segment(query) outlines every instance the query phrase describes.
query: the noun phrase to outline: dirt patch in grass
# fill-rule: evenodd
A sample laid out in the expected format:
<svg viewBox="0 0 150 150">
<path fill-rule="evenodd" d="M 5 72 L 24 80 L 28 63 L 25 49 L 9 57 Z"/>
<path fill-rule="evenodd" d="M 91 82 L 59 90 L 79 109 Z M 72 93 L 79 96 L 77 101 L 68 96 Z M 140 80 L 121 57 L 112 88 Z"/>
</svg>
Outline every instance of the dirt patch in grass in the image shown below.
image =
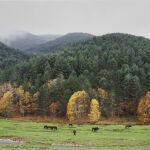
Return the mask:
<svg viewBox="0 0 150 150">
<path fill-rule="evenodd" d="M 86 147 L 93 146 L 93 145 L 92 141 L 90 141 L 86 143 L 82 143 L 78 141 L 76 141 L 69 139 L 71 140 L 64 141 L 64 143 L 52 143 L 51 146 L 62 147 Z"/>
<path fill-rule="evenodd" d="M 51 146 L 62 147 L 82 147 L 84 145 L 80 144 L 75 143 L 77 142 L 72 142 L 70 143 L 66 143 L 62 144 L 52 143 Z"/>
<path fill-rule="evenodd" d="M 0 137 L 0 143 L 5 144 L 23 144 L 24 143 L 24 139 L 21 137 L 8 137 L 10 138 L 6 137 L 8 138 L 4 137 Z"/>
</svg>

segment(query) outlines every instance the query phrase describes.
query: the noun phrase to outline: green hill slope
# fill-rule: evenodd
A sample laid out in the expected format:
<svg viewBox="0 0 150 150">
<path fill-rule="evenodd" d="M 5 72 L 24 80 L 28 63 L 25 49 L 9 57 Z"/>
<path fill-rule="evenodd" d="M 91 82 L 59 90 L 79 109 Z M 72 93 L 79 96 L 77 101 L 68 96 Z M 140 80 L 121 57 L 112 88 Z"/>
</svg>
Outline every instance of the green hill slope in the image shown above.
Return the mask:
<svg viewBox="0 0 150 150">
<path fill-rule="evenodd" d="M 29 56 L 18 50 L 11 48 L 0 42 L 0 69 L 4 69 L 4 68 L 12 66 L 19 62 L 28 60 L 29 58 Z"/>
<path fill-rule="evenodd" d="M 9 71 L 11 73 L 13 69 L 13 74 L 9 75 L 8 71 L 8 70 L 1 74 L 1 82 L 11 81 L 15 82 L 19 85 L 23 85 L 25 89 L 31 92 L 40 91 L 41 93 L 39 102 L 39 106 L 44 107 L 44 103 L 49 103 L 53 101 L 60 101 L 65 111 L 67 103 L 70 96 L 75 92 L 79 90 L 83 90 L 87 91 L 91 98 L 96 98 L 104 105 L 110 106 L 107 109 L 112 111 L 120 115 L 124 114 L 135 115 L 136 113 L 138 103 L 141 96 L 145 94 L 150 88 L 150 40 L 142 37 L 137 37 L 132 35 L 117 33 L 109 34 L 102 36 L 93 38 L 89 40 L 83 42 L 77 43 L 67 47 L 61 49 L 47 56 L 43 56 L 35 59 L 30 60 L 30 62 L 21 64 L 16 66 Z M 103 88 L 108 92 L 109 96 L 107 103 L 104 102 L 92 89 Z M 52 87 L 50 91 L 47 90 L 46 84 L 56 78 L 58 82 L 54 82 Z M 122 109 L 120 108 L 122 103 L 120 102 L 129 102 Z M 7 72 L 8 76 L 4 76 Z M 17 78 L 14 74 L 18 74 Z"/>
</svg>

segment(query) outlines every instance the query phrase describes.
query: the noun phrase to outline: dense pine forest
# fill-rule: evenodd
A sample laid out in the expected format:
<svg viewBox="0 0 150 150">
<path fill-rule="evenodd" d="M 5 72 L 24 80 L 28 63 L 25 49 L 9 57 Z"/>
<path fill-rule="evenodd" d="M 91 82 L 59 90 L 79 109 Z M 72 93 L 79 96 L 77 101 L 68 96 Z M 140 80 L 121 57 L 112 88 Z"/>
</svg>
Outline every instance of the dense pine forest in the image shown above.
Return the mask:
<svg viewBox="0 0 150 150">
<path fill-rule="evenodd" d="M 2 69 L 7 68 L 16 64 L 17 63 L 21 62 L 22 61 L 27 61 L 30 57 L 30 56 L 24 53 L 19 50 L 11 48 L 0 42 L 0 70 L 4 70 Z"/>
<path fill-rule="evenodd" d="M 95 99 L 99 102 L 101 115 L 103 117 L 126 117 L 137 116 L 138 113 L 142 113 L 142 109 L 150 103 L 139 105 L 146 94 L 150 96 L 149 92 L 150 88 L 150 40 L 143 37 L 139 37 L 131 35 L 118 33 L 114 33 L 96 37 L 96 36 L 89 40 L 87 40 L 67 46 L 45 56 L 30 59 L 28 62 L 23 62 L 0 72 L 0 84 L 1 82 L 0 93 L 1 100 L 0 113 L 3 116 L 11 116 L 12 114 L 29 115 L 40 115 L 59 116 L 63 117 L 66 116 L 68 102 L 71 96 L 76 92 L 82 95 L 84 91 L 89 96 L 86 96 L 89 101 Z"/>
</svg>

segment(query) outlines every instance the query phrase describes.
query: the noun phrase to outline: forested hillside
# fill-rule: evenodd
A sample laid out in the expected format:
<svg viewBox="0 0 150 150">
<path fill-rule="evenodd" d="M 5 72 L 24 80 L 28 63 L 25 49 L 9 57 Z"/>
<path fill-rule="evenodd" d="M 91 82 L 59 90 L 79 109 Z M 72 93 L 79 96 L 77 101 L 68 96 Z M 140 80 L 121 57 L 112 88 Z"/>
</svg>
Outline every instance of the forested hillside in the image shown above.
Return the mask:
<svg viewBox="0 0 150 150">
<path fill-rule="evenodd" d="M 101 111 L 101 115 L 107 117 L 120 116 L 135 116 L 137 113 L 137 108 L 140 100 L 150 89 L 150 40 L 142 37 L 137 37 L 132 35 L 117 33 L 115 33 L 93 38 L 92 39 L 71 45 L 49 55 L 33 59 L 26 63 L 19 64 L 12 68 L 0 73 L 0 78 L 1 84 L 7 82 L 11 82 L 11 86 L 15 93 L 16 88 L 20 89 L 25 98 L 20 99 L 15 97 L 14 103 L 19 103 L 21 108 L 26 108 L 26 114 L 39 114 L 59 116 L 65 116 L 68 102 L 70 97 L 75 92 L 84 90 L 88 95 L 88 101 L 94 98 L 97 99 L 100 104 Z M 5 89 L 9 89 L 5 83 Z M 29 98 L 27 101 L 27 94 Z"/>
<path fill-rule="evenodd" d="M 89 39 L 93 37 L 93 35 L 85 33 L 70 33 L 68 34 L 67 34 L 56 39 L 52 41 L 49 41 L 45 43 L 37 45 L 38 46 L 33 46 L 33 47 L 26 50 L 29 53 L 36 55 L 40 55 L 49 53 L 53 51 L 58 50 L 58 49 L 70 44 L 74 44 L 73 43 Z"/>
<path fill-rule="evenodd" d="M 29 56 L 18 50 L 11 48 L 0 42 L 0 70 L 4 69 L 5 68 L 10 67 L 16 64 L 17 63 L 21 62 L 26 61 L 29 59 Z"/>
</svg>

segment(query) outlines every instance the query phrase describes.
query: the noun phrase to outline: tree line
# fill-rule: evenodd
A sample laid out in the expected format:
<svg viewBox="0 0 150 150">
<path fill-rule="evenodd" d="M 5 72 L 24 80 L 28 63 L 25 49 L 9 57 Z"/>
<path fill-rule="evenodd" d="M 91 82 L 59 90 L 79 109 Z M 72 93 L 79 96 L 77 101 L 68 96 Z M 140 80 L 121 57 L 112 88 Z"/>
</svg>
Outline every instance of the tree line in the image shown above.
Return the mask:
<svg viewBox="0 0 150 150">
<path fill-rule="evenodd" d="M 106 117 L 120 116 L 136 116 L 138 105 L 140 100 L 150 89 L 150 40 L 142 37 L 138 37 L 126 34 L 115 33 L 97 37 L 95 37 L 90 40 L 85 41 L 73 44 L 48 55 L 32 59 L 26 63 L 21 63 L 3 71 L 0 74 L 0 80 L 1 84 L 9 82 L 15 87 L 22 86 L 23 90 L 32 94 L 39 92 L 37 103 L 38 109 L 38 114 L 49 115 L 49 109 L 53 106 L 59 105 L 60 108 L 56 114 L 62 116 L 66 116 L 68 100 L 74 92 L 85 90 L 89 94 L 90 100 L 97 99 L 100 104 L 102 115 Z M 100 91 L 104 92 L 106 96 L 104 98 Z"/>
</svg>

